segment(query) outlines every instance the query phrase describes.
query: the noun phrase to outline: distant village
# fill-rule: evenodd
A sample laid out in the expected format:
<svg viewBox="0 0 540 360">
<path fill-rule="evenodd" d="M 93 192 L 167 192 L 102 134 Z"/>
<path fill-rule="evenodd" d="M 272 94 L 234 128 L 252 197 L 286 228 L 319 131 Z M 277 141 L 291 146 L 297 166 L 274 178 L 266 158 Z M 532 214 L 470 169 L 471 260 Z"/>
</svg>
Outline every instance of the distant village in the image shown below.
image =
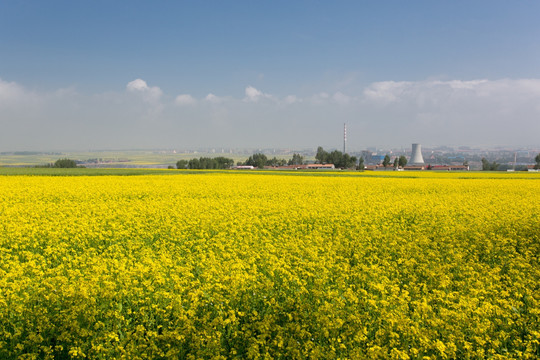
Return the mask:
<svg viewBox="0 0 540 360">
<path fill-rule="evenodd" d="M 387 154 L 382 155 L 368 151 L 364 151 L 358 156 L 335 150 L 329 152 L 320 147 L 315 154 L 315 160 L 305 160 L 304 156 L 295 152 L 290 160 L 278 159 L 275 155 L 272 159 L 262 152 L 253 153 L 246 161 L 233 165 L 233 160 L 221 156 L 216 158 L 204 157 L 178 161 L 177 169 L 225 169 L 248 170 L 256 169 L 277 170 L 350 170 L 373 171 L 423 171 L 427 170 L 438 171 L 468 171 L 472 169 L 466 157 L 454 156 L 449 157 L 447 161 L 443 163 L 432 154 L 427 162 L 424 159 L 421 144 L 412 144 L 410 155 L 406 156 L 401 154 Z M 514 155 L 514 161 L 506 164 L 501 164 L 494 160 L 490 162 L 485 156 L 480 159 L 475 170 L 500 171 L 523 171 L 538 172 L 540 167 L 540 153 L 534 159 L 535 163 L 517 163 L 517 151 Z"/>
<path fill-rule="evenodd" d="M 345 166 L 323 161 L 310 163 L 306 161 L 300 163 L 276 165 L 268 164 L 261 166 L 256 166 L 255 164 L 241 163 L 231 168 L 241 170 L 258 168 L 281 170 L 322 170 L 351 169 L 371 171 L 422 171 L 426 170 L 439 171 L 469 171 L 471 168 L 469 162 L 465 157 L 455 156 L 451 156 L 445 164 L 438 163 L 437 159 L 432 155 L 427 163 L 424 160 L 421 144 L 412 144 L 410 156 L 386 154 L 382 155 L 369 151 L 363 151 L 358 160 L 355 156 L 349 157 L 354 160 L 354 165 Z M 495 161 L 491 162 L 484 157 L 480 159 L 481 168 L 475 170 L 499 171 L 523 171 L 536 172 L 540 171 L 540 153 L 535 157 L 535 163 L 529 163 L 517 162 L 517 153 L 516 151 L 513 163 L 500 164 Z M 316 154 L 316 160 L 323 159 Z M 300 156 L 297 153 L 293 156 Z"/>
<path fill-rule="evenodd" d="M 410 148 L 388 149 L 369 148 L 361 151 L 342 151 L 334 149 L 327 151 L 321 147 L 300 150 L 269 148 L 265 149 L 227 148 L 211 148 L 164 150 L 92 150 L 85 152 L 42 152 L 28 151 L 4 152 L 0 153 L 0 167 L 43 166 L 55 167 L 54 161 L 60 157 L 64 159 L 74 159 L 77 167 L 102 168 L 162 168 L 185 169 L 225 169 L 248 170 L 252 169 L 293 170 L 340 170 L 344 169 L 366 171 L 467 171 L 471 170 L 502 171 L 521 171 L 538 172 L 540 167 L 540 148 L 517 149 L 509 148 L 473 148 L 462 146 L 455 148 L 444 146 L 424 148 L 421 144 L 412 144 Z"/>
</svg>

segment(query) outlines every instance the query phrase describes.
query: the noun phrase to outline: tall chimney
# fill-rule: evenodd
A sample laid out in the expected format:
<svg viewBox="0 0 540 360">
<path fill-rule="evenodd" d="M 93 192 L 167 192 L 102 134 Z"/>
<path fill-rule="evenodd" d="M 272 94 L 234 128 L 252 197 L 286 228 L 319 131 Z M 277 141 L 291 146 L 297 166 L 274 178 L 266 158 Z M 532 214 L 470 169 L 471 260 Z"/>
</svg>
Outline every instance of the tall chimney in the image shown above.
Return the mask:
<svg viewBox="0 0 540 360">
<path fill-rule="evenodd" d="M 344 137 L 343 150 L 343 154 L 347 153 L 346 152 L 347 133 L 346 123 L 344 123 Z"/>
</svg>

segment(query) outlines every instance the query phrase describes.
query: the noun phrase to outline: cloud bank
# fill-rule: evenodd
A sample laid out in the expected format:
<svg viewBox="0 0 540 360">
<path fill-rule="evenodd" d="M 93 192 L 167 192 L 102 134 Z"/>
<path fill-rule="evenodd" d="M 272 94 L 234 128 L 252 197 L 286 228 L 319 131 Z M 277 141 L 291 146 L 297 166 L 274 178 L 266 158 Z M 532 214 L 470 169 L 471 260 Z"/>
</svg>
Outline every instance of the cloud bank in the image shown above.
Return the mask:
<svg viewBox="0 0 540 360">
<path fill-rule="evenodd" d="M 196 99 L 192 96 L 188 94 L 180 94 L 182 95 L 178 95 L 175 100 L 175 103 L 179 105 L 191 105 L 196 103 Z"/>
<path fill-rule="evenodd" d="M 243 98 L 210 93 L 200 99 L 190 94 L 165 94 L 157 85 L 149 86 L 144 79 L 136 79 L 127 83 L 124 92 L 111 92 L 100 94 L 82 94 L 73 89 L 61 89 L 51 92 L 38 92 L 27 89 L 19 84 L 0 79 L 0 151 L 28 150 L 163 148 L 218 147 L 284 147 L 297 148 L 322 146 L 340 148 L 343 122 L 347 122 L 349 147 L 359 150 L 369 146 L 409 146 L 413 141 L 425 144 L 540 146 L 540 79 L 460 80 L 443 81 L 433 80 L 400 82 L 390 81 L 375 82 L 366 86 L 359 93 L 323 92 L 303 97 L 292 94 L 283 95 L 269 94 L 250 85 L 246 86 Z"/>
<path fill-rule="evenodd" d="M 135 79 L 127 84 L 126 88 L 128 92 L 141 95 L 143 100 L 147 102 L 155 104 L 159 102 L 160 99 L 163 94 L 162 90 L 158 87 L 154 86 L 150 88 L 145 81 L 141 79 Z"/>
</svg>

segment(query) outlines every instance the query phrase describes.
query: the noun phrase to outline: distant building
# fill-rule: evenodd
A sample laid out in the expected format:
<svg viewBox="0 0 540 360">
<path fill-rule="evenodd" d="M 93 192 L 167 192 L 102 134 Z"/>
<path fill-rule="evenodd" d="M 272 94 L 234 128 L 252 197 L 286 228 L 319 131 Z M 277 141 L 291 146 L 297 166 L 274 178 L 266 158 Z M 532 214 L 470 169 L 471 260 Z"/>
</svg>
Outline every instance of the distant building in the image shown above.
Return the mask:
<svg viewBox="0 0 540 360">
<path fill-rule="evenodd" d="M 380 164 L 376 164 L 378 165 L 369 165 L 365 166 L 365 170 L 372 171 L 394 171 L 395 169 L 394 167 L 390 165 L 386 167 Z"/>
<path fill-rule="evenodd" d="M 432 165 L 430 170 L 449 171 L 469 171 L 469 166 L 465 165 Z"/>
<path fill-rule="evenodd" d="M 307 168 L 307 165 L 284 165 L 280 166 L 265 166 L 265 169 L 280 170 L 294 170 L 303 169 Z"/>
<path fill-rule="evenodd" d="M 372 154 L 369 158 L 365 158 L 365 161 L 368 163 L 373 163 L 377 164 L 382 163 L 385 157 L 385 155 L 377 155 Z"/>
<path fill-rule="evenodd" d="M 424 164 L 423 155 L 422 157 L 421 148 L 421 144 L 412 144 L 412 151 L 410 161 L 409 163 L 412 165 L 417 165 Z"/>
<path fill-rule="evenodd" d="M 333 164 L 302 164 L 300 165 L 294 165 L 272 166 L 265 166 L 265 169 L 278 170 L 294 170 L 309 169 L 313 170 L 320 169 L 335 169 L 335 165 Z"/>
<path fill-rule="evenodd" d="M 309 164 L 308 166 L 307 164 L 307 169 L 335 169 L 335 168 L 334 164 Z"/>
<path fill-rule="evenodd" d="M 408 165 L 403 168 L 406 171 L 420 171 L 425 170 L 425 167 L 422 165 Z"/>
</svg>

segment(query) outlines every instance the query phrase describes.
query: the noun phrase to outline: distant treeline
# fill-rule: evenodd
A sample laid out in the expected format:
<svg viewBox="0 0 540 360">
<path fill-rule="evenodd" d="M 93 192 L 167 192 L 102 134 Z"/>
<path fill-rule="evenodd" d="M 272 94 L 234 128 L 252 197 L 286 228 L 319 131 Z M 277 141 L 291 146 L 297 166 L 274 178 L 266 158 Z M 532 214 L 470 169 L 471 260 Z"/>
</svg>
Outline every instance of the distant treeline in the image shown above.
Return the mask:
<svg viewBox="0 0 540 360">
<path fill-rule="evenodd" d="M 195 158 L 189 160 L 180 160 L 176 163 L 177 169 L 227 169 L 231 168 L 234 164 L 234 160 L 229 158 L 221 157 L 210 158 L 208 157 L 200 157 L 199 159 Z"/>
<path fill-rule="evenodd" d="M 79 166 L 77 162 L 77 161 L 71 159 L 65 158 L 64 159 L 60 159 L 53 163 L 46 164 L 44 165 L 39 165 L 35 167 L 38 168 L 75 168 L 79 167 L 80 168 L 84 168 L 84 166 Z"/>
<path fill-rule="evenodd" d="M 359 160 L 354 156 L 335 150 L 331 152 L 325 151 L 322 147 L 318 147 L 316 156 L 315 157 L 317 162 L 323 164 L 333 164 L 337 168 L 345 168 L 349 169 L 351 168 L 364 169 L 364 159 L 362 158 Z M 266 166 L 302 165 L 307 163 L 301 155 L 295 153 L 290 160 L 273 158 L 269 160 L 266 155 L 259 153 L 251 156 L 243 163 L 239 163 L 238 165 L 249 165 L 260 168 L 264 168 Z"/>
<path fill-rule="evenodd" d="M 260 168 L 264 168 L 266 166 L 275 166 L 296 165 L 300 165 L 304 164 L 304 157 L 299 154 L 295 153 L 292 158 L 288 161 L 284 159 L 278 159 L 274 157 L 270 159 L 265 155 L 261 153 L 256 153 L 251 156 L 244 162 L 237 163 L 239 165 L 243 165 L 252 166 Z"/>
<path fill-rule="evenodd" d="M 335 150 L 331 152 L 325 151 L 322 147 L 318 147 L 316 156 L 316 160 L 322 164 L 333 164 L 337 168 L 355 168 L 364 169 L 364 159 L 362 158 L 359 160 L 354 156 Z M 291 159 L 287 160 L 283 158 L 279 159 L 275 157 L 269 158 L 264 154 L 260 153 L 256 153 L 248 157 L 246 161 L 235 164 L 241 166 L 251 166 L 262 169 L 266 166 L 270 166 L 275 167 L 289 165 L 302 165 L 307 164 L 304 157 L 298 153 L 294 153 Z M 188 160 L 179 160 L 176 164 L 177 169 L 227 169 L 234 166 L 234 160 L 229 158 L 221 157 L 212 158 L 206 157 L 201 157 Z"/>
<path fill-rule="evenodd" d="M 358 160 L 355 156 L 351 156 L 347 153 L 343 153 L 337 150 L 330 152 L 324 151 L 323 147 L 319 146 L 315 157 L 318 162 L 322 164 L 333 164 L 337 168 L 352 168 L 356 166 Z M 363 165 L 363 158 L 362 160 L 362 167 Z"/>
<path fill-rule="evenodd" d="M 212 158 L 204 157 L 194 158 L 190 160 L 179 160 L 176 164 L 177 169 L 228 169 L 234 166 L 234 160 L 229 158 L 221 157 Z M 251 155 L 245 162 L 239 162 L 235 165 L 249 165 L 256 167 L 263 168 L 266 166 L 300 165 L 304 163 L 304 157 L 295 153 L 292 158 L 289 160 L 273 158 L 269 159 L 266 155 L 259 153 Z"/>
</svg>

